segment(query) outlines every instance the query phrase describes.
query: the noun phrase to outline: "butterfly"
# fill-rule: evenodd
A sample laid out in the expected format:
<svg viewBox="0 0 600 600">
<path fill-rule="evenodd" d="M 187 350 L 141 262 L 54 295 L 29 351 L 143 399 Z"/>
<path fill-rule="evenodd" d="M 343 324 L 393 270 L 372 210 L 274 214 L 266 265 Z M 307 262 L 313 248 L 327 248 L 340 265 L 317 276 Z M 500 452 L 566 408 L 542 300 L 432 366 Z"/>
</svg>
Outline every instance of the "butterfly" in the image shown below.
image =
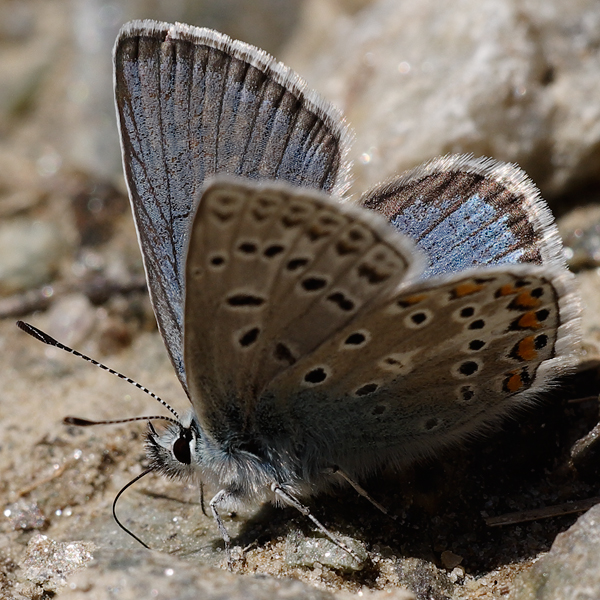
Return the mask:
<svg viewBox="0 0 600 600">
<path fill-rule="evenodd" d="M 351 137 L 340 113 L 309 89 L 295 73 L 259 49 L 208 29 L 137 20 L 121 29 L 114 50 L 116 100 L 126 178 L 156 320 L 175 370 L 192 408 L 160 434 L 151 426 L 146 439 L 152 469 L 168 476 L 211 483 L 218 491 L 209 504 L 227 546 L 230 541 L 219 511 L 253 500 L 283 502 L 308 513 L 301 500 L 346 480 L 361 492 L 359 480 L 387 465 L 401 466 L 476 431 L 516 408 L 530 404 L 573 366 L 579 339 L 579 301 L 563 259 L 561 242 L 551 214 L 534 185 L 517 166 L 461 154 L 434 159 L 365 193 L 356 204 L 342 198 L 349 185 L 347 154 Z"/>
</svg>

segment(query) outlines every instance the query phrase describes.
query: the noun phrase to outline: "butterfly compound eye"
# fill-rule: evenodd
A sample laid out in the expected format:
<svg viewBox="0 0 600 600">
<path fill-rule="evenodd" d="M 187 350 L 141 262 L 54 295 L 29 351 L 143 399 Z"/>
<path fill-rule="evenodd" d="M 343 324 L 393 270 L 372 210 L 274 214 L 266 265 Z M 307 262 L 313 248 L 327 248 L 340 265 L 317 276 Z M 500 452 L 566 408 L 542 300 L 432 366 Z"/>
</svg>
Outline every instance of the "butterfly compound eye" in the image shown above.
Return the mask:
<svg viewBox="0 0 600 600">
<path fill-rule="evenodd" d="M 176 459 L 180 462 L 184 464 L 191 464 L 191 456 L 189 444 L 189 437 L 182 433 L 174 443 L 173 446 L 173 454 Z"/>
</svg>

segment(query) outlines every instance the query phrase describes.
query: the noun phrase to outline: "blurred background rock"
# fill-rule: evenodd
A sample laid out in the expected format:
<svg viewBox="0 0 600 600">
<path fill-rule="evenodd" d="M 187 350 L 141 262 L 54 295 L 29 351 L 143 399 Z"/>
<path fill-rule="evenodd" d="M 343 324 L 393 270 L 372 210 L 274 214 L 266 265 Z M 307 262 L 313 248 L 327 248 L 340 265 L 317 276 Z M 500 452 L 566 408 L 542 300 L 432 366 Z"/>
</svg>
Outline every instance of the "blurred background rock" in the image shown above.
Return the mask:
<svg viewBox="0 0 600 600">
<path fill-rule="evenodd" d="M 575 187 L 588 188 L 600 178 L 600 98 L 600 4 L 594 0 L 479 0 L 457 0 L 453 2 L 380 0 L 132 0 L 125 2 L 98 0 L 1 0 L 0 9 L 0 119 L 3 205 L 8 192 L 32 188 L 32 179 L 47 178 L 72 167 L 116 181 L 122 176 L 113 105 L 111 51 L 118 28 L 133 17 L 178 21 L 214 28 L 263 48 L 292 66 L 326 97 L 343 110 L 357 135 L 353 156 L 358 190 L 436 155 L 452 152 L 473 152 L 520 163 L 541 188 L 546 197 L 562 197 Z"/>
</svg>

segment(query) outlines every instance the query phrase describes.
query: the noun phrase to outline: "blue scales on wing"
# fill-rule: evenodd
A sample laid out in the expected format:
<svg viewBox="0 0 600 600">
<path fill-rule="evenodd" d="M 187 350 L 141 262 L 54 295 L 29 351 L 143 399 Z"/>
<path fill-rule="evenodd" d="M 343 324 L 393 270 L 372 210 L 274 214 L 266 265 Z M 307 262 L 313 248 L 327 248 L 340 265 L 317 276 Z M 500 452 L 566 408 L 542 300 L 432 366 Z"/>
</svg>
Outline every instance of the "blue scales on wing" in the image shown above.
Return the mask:
<svg viewBox="0 0 600 600">
<path fill-rule="evenodd" d="M 396 229 L 410 237 L 428 258 L 429 264 L 421 277 L 427 278 L 448 273 L 455 273 L 480 266 L 523 263 L 544 264 L 563 264 L 560 239 L 551 214 L 535 187 L 522 170 L 515 166 L 490 159 L 476 159 L 466 155 L 455 155 L 435 159 L 369 192 L 362 199 L 363 206 L 382 212 Z"/>
<path fill-rule="evenodd" d="M 195 207 L 206 178 L 216 173 L 228 173 L 255 179 L 278 179 L 297 185 L 338 193 L 345 191 L 347 168 L 344 158 L 349 142 L 349 135 L 339 114 L 310 90 L 296 74 L 260 50 L 208 29 L 148 22 L 135 22 L 121 32 L 114 49 L 116 102 L 121 132 L 124 166 L 155 314 L 162 334 L 179 378 L 187 392 L 188 388 L 183 360 L 183 323 L 185 288 L 185 256 Z"/>
</svg>

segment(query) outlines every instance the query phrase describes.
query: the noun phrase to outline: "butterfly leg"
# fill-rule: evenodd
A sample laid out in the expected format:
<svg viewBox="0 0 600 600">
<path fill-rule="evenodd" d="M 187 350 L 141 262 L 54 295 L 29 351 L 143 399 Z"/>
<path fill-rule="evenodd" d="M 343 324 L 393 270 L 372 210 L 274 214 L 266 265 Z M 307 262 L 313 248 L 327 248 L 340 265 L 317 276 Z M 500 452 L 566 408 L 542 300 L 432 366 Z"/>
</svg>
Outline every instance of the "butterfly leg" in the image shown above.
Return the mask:
<svg viewBox="0 0 600 600">
<path fill-rule="evenodd" d="M 201 509 L 204 516 L 208 516 L 205 505 L 204 488 L 204 486 L 202 482 L 200 482 L 200 499 Z"/>
<path fill-rule="evenodd" d="M 336 474 L 343 478 L 348 483 L 352 486 L 357 493 L 366 499 L 384 514 L 395 520 L 397 519 L 397 515 L 391 515 L 387 508 L 371 497 L 367 491 L 348 475 L 338 467 L 330 467 L 327 471 L 331 473 Z"/>
<path fill-rule="evenodd" d="M 333 543 L 346 552 L 354 559 L 361 564 L 362 561 L 357 554 L 338 540 L 336 538 L 323 524 L 319 522 L 317 518 L 312 515 L 309 508 L 305 506 L 285 490 L 279 483 L 273 482 L 271 485 L 271 490 L 285 502 L 285 503 L 294 507 L 306 517 L 312 521 L 322 533 L 328 537 Z"/>
<path fill-rule="evenodd" d="M 222 489 L 212 498 L 209 504 L 212 514 L 224 542 L 228 568 L 231 572 L 232 568 L 231 547 L 231 539 L 227 530 L 224 525 L 223 521 L 217 510 L 217 506 L 223 503 L 227 500 L 229 494 L 227 490 Z"/>
</svg>

